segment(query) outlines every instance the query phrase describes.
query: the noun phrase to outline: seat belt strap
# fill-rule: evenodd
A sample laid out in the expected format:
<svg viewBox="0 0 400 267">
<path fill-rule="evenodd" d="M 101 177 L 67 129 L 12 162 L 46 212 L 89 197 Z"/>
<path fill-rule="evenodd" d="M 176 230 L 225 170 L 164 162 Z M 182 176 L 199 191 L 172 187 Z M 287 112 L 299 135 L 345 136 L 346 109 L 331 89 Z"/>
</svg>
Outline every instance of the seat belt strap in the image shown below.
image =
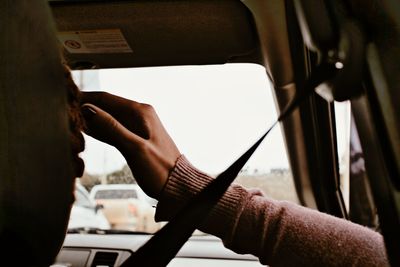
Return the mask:
<svg viewBox="0 0 400 267">
<path fill-rule="evenodd" d="M 161 267 L 166 265 L 170 262 L 193 233 L 207 216 L 223 195 L 237 176 L 240 171 L 257 148 L 269 133 L 278 123 L 286 118 L 306 98 L 311 94 L 318 85 L 332 77 L 337 69 L 331 64 L 322 64 L 316 68 L 306 82 L 302 91 L 296 91 L 295 97 L 289 103 L 277 119 L 261 137 L 241 156 L 236 161 L 217 177 L 179 211 L 175 217 L 132 255 L 121 267 L 144 266 Z"/>
</svg>

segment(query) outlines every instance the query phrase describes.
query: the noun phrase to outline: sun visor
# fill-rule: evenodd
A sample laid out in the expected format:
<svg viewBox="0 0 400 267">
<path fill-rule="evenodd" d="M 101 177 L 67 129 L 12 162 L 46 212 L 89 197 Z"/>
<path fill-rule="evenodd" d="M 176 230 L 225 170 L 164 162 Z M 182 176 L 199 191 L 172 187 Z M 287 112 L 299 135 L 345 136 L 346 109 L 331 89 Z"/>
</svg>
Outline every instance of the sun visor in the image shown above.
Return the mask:
<svg viewBox="0 0 400 267">
<path fill-rule="evenodd" d="M 158 0 L 156 1 L 50 1 L 53 14 L 58 30 L 58 38 L 61 45 L 65 48 L 68 61 L 74 69 L 135 67 L 177 65 L 223 64 L 229 62 L 245 62 L 258 63 L 260 54 L 257 35 L 251 14 L 241 1 L 213 0 L 173 1 Z"/>
</svg>

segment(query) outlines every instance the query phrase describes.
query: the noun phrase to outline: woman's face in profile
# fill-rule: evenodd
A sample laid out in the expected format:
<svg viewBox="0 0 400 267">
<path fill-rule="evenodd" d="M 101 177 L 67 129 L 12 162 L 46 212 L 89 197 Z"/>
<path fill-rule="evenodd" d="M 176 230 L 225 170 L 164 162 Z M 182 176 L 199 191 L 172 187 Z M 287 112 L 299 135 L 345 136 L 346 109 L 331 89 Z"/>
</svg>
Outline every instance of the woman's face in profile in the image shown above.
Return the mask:
<svg viewBox="0 0 400 267">
<path fill-rule="evenodd" d="M 83 160 L 79 157 L 79 153 L 83 151 L 85 147 L 85 143 L 84 138 L 82 132 L 84 128 L 84 120 L 80 110 L 80 92 L 73 80 L 69 69 L 64 63 L 64 74 L 66 79 L 67 89 L 68 112 L 69 124 L 69 137 L 71 144 L 71 148 L 74 172 L 74 178 L 82 176 L 84 171 L 84 164 Z"/>
</svg>

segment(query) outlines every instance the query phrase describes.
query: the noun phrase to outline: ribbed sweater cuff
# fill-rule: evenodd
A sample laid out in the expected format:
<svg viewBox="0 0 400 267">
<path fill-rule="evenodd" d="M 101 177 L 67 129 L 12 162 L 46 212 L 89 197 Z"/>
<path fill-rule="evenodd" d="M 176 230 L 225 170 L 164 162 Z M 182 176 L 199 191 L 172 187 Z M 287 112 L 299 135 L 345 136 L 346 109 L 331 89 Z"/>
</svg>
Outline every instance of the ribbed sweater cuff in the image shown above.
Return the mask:
<svg viewBox="0 0 400 267">
<path fill-rule="evenodd" d="M 172 219 L 183 206 L 213 180 L 213 178 L 197 169 L 182 155 L 178 160 L 175 167 L 171 173 L 162 193 L 161 193 L 157 207 L 155 217 L 156 221 L 164 221 Z M 201 225 L 200 230 L 217 236 L 221 238 L 229 238 L 236 227 L 237 222 L 244 205 L 248 201 L 243 201 L 243 198 L 249 198 L 248 192 L 240 186 L 232 185 L 225 194 L 209 215 Z"/>
</svg>

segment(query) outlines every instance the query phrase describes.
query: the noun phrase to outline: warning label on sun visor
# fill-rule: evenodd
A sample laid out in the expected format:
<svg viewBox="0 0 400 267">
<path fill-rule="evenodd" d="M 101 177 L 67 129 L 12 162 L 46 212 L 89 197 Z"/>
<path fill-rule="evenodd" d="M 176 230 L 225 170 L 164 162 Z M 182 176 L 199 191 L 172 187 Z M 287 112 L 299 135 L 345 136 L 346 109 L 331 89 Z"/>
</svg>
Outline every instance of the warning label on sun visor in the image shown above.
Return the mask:
<svg viewBox="0 0 400 267">
<path fill-rule="evenodd" d="M 131 53 L 132 51 L 122 33 L 119 29 L 106 29 L 104 30 L 96 30 L 78 31 L 58 32 L 58 38 L 59 40 L 69 53 Z"/>
</svg>

